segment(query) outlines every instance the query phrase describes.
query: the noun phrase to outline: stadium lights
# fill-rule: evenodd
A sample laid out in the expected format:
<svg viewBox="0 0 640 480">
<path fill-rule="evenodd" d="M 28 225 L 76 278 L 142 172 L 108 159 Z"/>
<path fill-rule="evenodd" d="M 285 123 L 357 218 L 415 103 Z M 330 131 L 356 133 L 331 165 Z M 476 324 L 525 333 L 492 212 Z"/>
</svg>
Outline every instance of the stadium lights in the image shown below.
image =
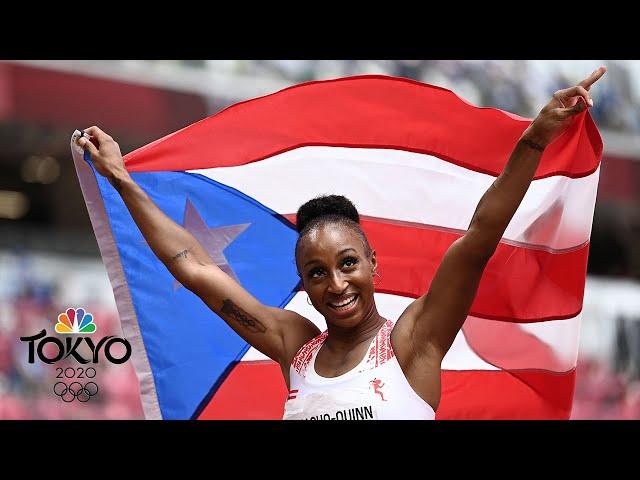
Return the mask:
<svg viewBox="0 0 640 480">
<path fill-rule="evenodd" d="M 60 166 L 57 160 L 51 156 L 39 156 L 35 155 L 27 158 L 22 166 L 21 175 L 24 182 L 31 183 L 52 184 L 60 177 Z"/>
<path fill-rule="evenodd" d="M 0 190 L 0 218 L 11 219 L 13 220 L 21 218 L 28 212 L 30 205 L 29 198 L 23 193 L 14 191 Z"/>
</svg>

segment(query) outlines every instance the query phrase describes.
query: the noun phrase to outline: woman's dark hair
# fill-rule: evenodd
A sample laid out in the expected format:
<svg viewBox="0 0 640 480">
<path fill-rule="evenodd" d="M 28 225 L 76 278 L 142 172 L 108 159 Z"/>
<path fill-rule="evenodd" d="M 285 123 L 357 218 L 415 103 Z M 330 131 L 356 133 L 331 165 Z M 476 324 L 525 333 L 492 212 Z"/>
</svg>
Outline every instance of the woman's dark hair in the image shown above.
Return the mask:
<svg viewBox="0 0 640 480">
<path fill-rule="evenodd" d="M 371 254 L 371 248 L 367 239 L 359 224 L 360 217 L 356 208 L 352 202 L 344 196 L 340 195 L 323 195 L 314 198 L 303 204 L 298 210 L 296 216 L 296 228 L 299 233 L 299 237 L 296 244 L 296 253 L 302 239 L 308 235 L 312 230 L 327 224 L 337 224 L 349 228 L 357 234 L 362 240 L 367 257 Z"/>
</svg>

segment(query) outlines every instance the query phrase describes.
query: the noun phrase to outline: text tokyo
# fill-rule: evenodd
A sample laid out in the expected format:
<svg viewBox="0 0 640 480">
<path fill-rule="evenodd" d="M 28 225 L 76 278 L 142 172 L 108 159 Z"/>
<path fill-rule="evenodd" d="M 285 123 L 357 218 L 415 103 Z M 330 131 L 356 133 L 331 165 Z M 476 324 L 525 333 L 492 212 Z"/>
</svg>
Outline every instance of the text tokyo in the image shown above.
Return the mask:
<svg viewBox="0 0 640 480">
<path fill-rule="evenodd" d="M 131 347 L 129 343 L 126 339 L 110 336 L 103 337 L 96 345 L 89 337 L 66 337 L 64 343 L 59 339 L 55 337 L 47 337 L 38 342 L 36 342 L 46 336 L 47 332 L 45 329 L 33 336 L 27 337 L 20 337 L 21 341 L 29 342 L 29 354 L 28 363 L 35 363 L 35 353 L 37 349 L 38 358 L 43 362 L 48 364 L 52 364 L 62 359 L 70 356 L 82 364 L 93 363 L 98 363 L 99 355 L 101 350 L 108 361 L 115 364 L 120 364 L 125 362 L 130 358 L 131 352 Z M 120 359 L 113 356 L 110 349 L 116 343 L 122 344 L 125 349 L 125 353 Z M 92 353 L 92 358 L 88 360 L 83 357 L 76 349 L 84 343 L 87 345 Z M 57 355 L 48 358 L 44 353 L 44 349 L 47 344 L 55 345 L 57 349 Z"/>
</svg>

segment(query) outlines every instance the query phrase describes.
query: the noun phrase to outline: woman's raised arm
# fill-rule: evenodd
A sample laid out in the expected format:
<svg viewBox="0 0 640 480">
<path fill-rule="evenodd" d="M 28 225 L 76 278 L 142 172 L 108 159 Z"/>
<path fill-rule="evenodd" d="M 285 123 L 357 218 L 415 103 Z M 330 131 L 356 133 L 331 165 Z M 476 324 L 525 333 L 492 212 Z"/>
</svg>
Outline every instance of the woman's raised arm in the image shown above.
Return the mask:
<svg viewBox="0 0 640 480">
<path fill-rule="evenodd" d="M 543 152 L 547 145 L 564 132 L 576 114 L 593 105 L 589 89 L 606 71 L 606 67 L 601 67 L 576 86 L 556 92 L 551 100 L 540 112 L 518 141 L 503 171 L 481 198 L 465 235 L 453 243 L 446 253 L 433 279 L 428 293 L 414 301 L 401 316 L 403 336 L 410 343 L 412 351 L 434 354 L 441 359 L 451 346 L 466 317 L 475 297 L 482 273 L 527 191 L 533 178 Z"/>
<path fill-rule="evenodd" d="M 96 126 L 84 130 L 86 136 L 79 137 L 78 144 L 90 152 L 94 166 L 99 173 L 108 179 L 121 196 L 131 215 L 153 252 L 179 282 L 197 295 L 235 331 L 252 346 L 279 363 L 288 374 L 288 363 L 299 347 L 320 332 L 313 323 L 294 312 L 263 305 L 232 278 L 219 268 L 192 234 L 165 215 L 131 177 L 126 169 L 118 144 L 108 135 Z"/>
</svg>

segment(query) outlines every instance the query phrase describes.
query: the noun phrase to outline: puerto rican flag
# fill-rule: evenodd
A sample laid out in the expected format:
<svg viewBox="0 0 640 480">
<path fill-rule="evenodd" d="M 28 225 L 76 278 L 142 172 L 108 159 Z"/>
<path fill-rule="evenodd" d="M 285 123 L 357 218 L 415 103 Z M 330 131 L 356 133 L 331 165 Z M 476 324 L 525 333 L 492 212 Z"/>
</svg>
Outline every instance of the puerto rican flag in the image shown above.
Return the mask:
<svg viewBox="0 0 640 480">
<path fill-rule="evenodd" d="M 395 320 L 410 302 L 425 293 L 446 250 L 466 230 L 479 199 L 503 169 L 517 141 L 531 120 L 496 109 L 475 107 L 448 90 L 401 78 L 378 76 L 361 76 L 303 84 L 235 105 L 124 156 L 133 178 L 167 215 L 193 233 L 220 266 L 264 304 L 298 311 L 325 330 L 324 319 L 307 303 L 294 263 L 295 213 L 301 204 L 319 194 L 342 194 L 353 200 L 360 213 L 364 230 L 377 254 L 381 279 L 374 293 L 380 314 Z M 470 314 L 442 364 L 442 397 L 436 419 L 568 419 L 571 411 L 589 244 L 603 142 L 587 111 L 577 116 L 567 131 L 546 149 L 531 186 L 486 269 Z M 278 365 L 249 346 L 197 297 L 179 284 L 151 251 L 114 188 L 94 170 L 89 157 L 72 141 L 72 152 L 85 201 L 113 290 L 125 335 L 132 345 L 145 415 L 152 419 L 281 419 L 288 393 Z"/>
</svg>

